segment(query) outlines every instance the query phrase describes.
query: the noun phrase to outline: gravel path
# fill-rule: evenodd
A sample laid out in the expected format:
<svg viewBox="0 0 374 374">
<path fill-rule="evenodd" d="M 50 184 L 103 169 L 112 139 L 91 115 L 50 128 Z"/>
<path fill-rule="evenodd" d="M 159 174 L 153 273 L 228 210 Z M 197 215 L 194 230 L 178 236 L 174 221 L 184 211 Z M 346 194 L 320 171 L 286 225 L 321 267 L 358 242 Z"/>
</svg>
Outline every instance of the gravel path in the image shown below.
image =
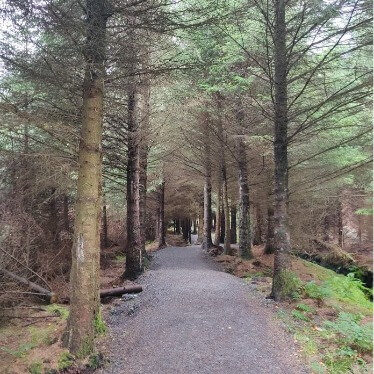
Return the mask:
<svg viewBox="0 0 374 374">
<path fill-rule="evenodd" d="M 249 287 L 240 279 L 220 271 L 215 263 L 206 258 L 198 245 L 181 248 L 166 248 L 156 253 L 152 269 L 138 280 L 144 287 L 143 293 L 136 297 L 127 301 L 121 301 L 111 310 L 108 320 L 111 332 L 110 337 L 106 343 L 110 362 L 100 373 L 137 374 L 274 374 L 299 374 L 307 372 L 298 358 L 292 339 L 275 323 L 271 310 L 260 297 L 251 295 Z"/>
</svg>

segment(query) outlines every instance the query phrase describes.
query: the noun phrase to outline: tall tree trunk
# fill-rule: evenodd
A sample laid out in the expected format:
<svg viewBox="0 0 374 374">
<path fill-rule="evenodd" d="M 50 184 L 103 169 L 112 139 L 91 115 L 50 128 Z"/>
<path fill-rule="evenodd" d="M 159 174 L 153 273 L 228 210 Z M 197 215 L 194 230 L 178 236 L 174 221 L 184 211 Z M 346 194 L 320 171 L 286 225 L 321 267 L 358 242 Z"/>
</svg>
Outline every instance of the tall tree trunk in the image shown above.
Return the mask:
<svg viewBox="0 0 374 374">
<path fill-rule="evenodd" d="M 137 100 L 135 88 L 130 89 L 128 99 L 128 110 L 129 114 L 128 123 L 128 152 L 127 175 L 127 240 L 126 261 L 125 278 L 134 279 L 143 271 L 142 252 L 143 241 L 141 237 L 140 199 L 140 175 L 139 152 L 139 129 L 135 114 L 136 110 L 135 106 Z"/>
<path fill-rule="evenodd" d="M 191 230 L 192 222 L 190 218 L 188 220 L 188 231 L 187 229 L 188 235 L 188 243 L 191 244 L 192 240 L 191 233 L 192 235 Z"/>
<path fill-rule="evenodd" d="M 72 249 L 72 261 L 70 285 L 70 312 L 64 341 L 72 354 L 80 357 L 88 355 L 93 349 L 95 330 L 95 322 L 100 316 L 99 277 L 101 210 L 101 150 L 103 111 L 105 42 L 106 23 L 109 13 L 106 2 L 102 0 L 86 0 L 87 22 L 87 34 L 85 55 L 86 63 L 83 92 L 82 122 L 78 161 L 79 165 L 77 189 L 77 197 L 74 242 Z"/>
<path fill-rule="evenodd" d="M 259 204 L 254 204 L 254 209 L 255 223 L 256 221 L 253 237 L 253 243 L 254 245 L 258 245 L 262 244 L 262 219 L 261 208 Z"/>
<path fill-rule="evenodd" d="M 193 223 L 193 227 L 192 234 L 195 235 L 197 234 L 197 221 L 195 217 L 192 222 Z"/>
<path fill-rule="evenodd" d="M 223 211 L 225 219 L 224 252 L 226 254 L 231 254 L 231 243 L 230 220 L 230 211 L 228 197 L 227 174 L 225 157 L 224 144 L 220 144 L 219 151 L 220 163 L 221 171 L 220 177 L 222 181 L 222 189 Z M 223 100 L 222 95 L 218 92 L 215 96 L 217 107 L 217 131 L 220 136 L 226 136 L 224 132 L 223 126 L 222 113 L 222 104 Z M 221 139 L 221 143 L 226 140 Z"/>
<path fill-rule="evenodd" d="M 142 51 L 142 61 L 135 60 L 131 62 L 130 72 L 132 76 L 130 80 L 128 92 L 128 148 L 127 183 L 127 245 L 125 277 L 131 279 L 136 278 L 143 270 L 143 258 L 146 254 L 145 247 L 145 228 L 146 206 L 147 164 L 147 134 L 149 127 L 149 108 L 150 88 L 149 77 L 146 75 L 139 75 L 136 69 L 144 69 L 147 64 L 144 51 Z M 131 30 L 129 36 L 129 45 L 136 52 L 135 40 L 136 36 L 134 30 Z M 133 25 L 135 22 L 134 18 L 128 21 Z"/>
<path fill-rule="evenodd" d="M 156 209 L 155 224 L 155 235 L 154 240 L 158 242 L 159 241 L 160 231 L 160 207 L 158 202 L 158 205 Z"/>
<path fill-rule="evenodd" d="M 209 250 L 213 246 L 212 237 L 212 200 L 211 193 L 212 189 L 211 178 L 211 141 L 209 135 L 208 120 L 207 115 L 204 119 L 205 121 L 204 125 L 205 135 L 205 172 L 204 195 L 204 236 L 202 246 L 204 250 Z"/>
<path fill-rule="evenodd" d="M 147 75 L 143 75 L 139 80 L 138 86 L 139 96 L 139 107 L 138 119 L 140 131 L 139 147 L 140 183 L 139 181 L 140 195 L 139 207 L 140 211 L 140 222 L 141 248 L 143 257 L 147 256 L 145 248 L 146 237 L 145 233 L 146 221 L 146 208 L 147 186 L 148 147 L 148 135 L 150 124 L 150 80 Z M 148 63 L 147 58 L 143 57 L 142 70 L 146 71 L 148 67 Z"/>
<path fill-rule="evenodd" d="M 219 246 L 220 242 L 221 222 L 221 215 L 222 195 L 222 188 L 221 179 L 218 184 L 217 195 L 217 206 L 216 211 L 215 228 L 214 246 Z"/>
<path fill-rule="evenodd" d="M 211 179 L 210 175 L 206 175 L 205 179 L 204 190 L 204 230 L 203 247 L 204 251 L 209 249 L 213 246 L 211 232 L 212 234 L 212 221 L 211 198 Z"/>
<path fill-rule="evenodd" d="M 235 205 L 234 204 L 231 208 L 230 214 L 231 216 L 231 230 L 230 228 L 231 236 L 231 242 L 232 244 L 236 244 L 237 242 L 237 209 Z"/>
<path fill-rule="evenodd" d="M 225 226 L 226 228 L 225 221 L 225 217 L 224 212 L 223 205 L 222 203 L 222 207 L 220 215 L 221 217 L 221 221 L 220 226 L 221 228 L 220 233 L 220 237 L 219 241 L 220 243 L 224 243 L 225 237 Z"/>
<path fill-rule="evenodd" d="M 231 245 L 231 240 L 230 219 L 230 210 L 228 198 L 227 178 L 226 171 L 226 166 L 224 162 L 223 167 L 223 173 L 222 171 L 223 179 L 223 202 L 225 221 L 225 228 L 224 249 L 224 254 L 230 255 L 232 254 Z"/>
<path fill-rule="evenodd" d="M 160 184 L 159 189 L 159 214 L 160 212 L 159 219 L 159 235 L 158 240 L 159 248 L 165 247 L 166 245 L 166 234 L 165 213 L 165 183 L 164 181 Z"/>
<path fill-rule="evenodd" d="M 290 261 L 289 257 L 290 245 L 290 241 L 287 206 L 288 196 L 288 141 L 287 136 L 288 124 L 287 91 L 287 64 L 285 8 L 285 0 L 278 0 L 275 4 L 274 57 L 274 76 L 275 98 L 274 108 L 275 112 L 274 129 L 274 152 L 275 174 L 275 189 L 274 193 L 275 197 L 274 214 L 275 231 L 274 240 L 275 248 L 272 296 L 275 300 L 280 300 L 288 296 L 285 293 L 285 275 L 290 268 Z"/>
<path fill-rule="evenodd" d="M 201 206 L 199 210 L 198 223 L 198 232 L 197 243 L 199 244 L 203 243 L 204 237 L 204 208 L 202 207 Z"/>
<path fill-rule="evenodd" d="M 267 212 L 267 231 L 266 242 L 264 250 L 265 255 L 266 254 L 272 254 L 275 252 L 274 235 L 274 210 L 272 206 L 269 206 Z"/>
<path fill-rule="evenodd" d="M 238 181 L 239 183 L 239 256 L 242 258 L 253 258 L 251 247 L 251 234 L 250 215 L 250 211 L 249 190 L 248 181 L 247 160 L 246 149 L 243 137 L 240 134 L 236 139 L 237 154 L 237 158 L 239 173 Z M 238 115 L 242 115 L 240 112 Z"/>
<path fill-rule="evenodd" d="M 186 218 L 185 217 L 182 221 L 182 228 L 183 238 L 187 243 L 188 241 L 188 219 Z"/>
</svg>

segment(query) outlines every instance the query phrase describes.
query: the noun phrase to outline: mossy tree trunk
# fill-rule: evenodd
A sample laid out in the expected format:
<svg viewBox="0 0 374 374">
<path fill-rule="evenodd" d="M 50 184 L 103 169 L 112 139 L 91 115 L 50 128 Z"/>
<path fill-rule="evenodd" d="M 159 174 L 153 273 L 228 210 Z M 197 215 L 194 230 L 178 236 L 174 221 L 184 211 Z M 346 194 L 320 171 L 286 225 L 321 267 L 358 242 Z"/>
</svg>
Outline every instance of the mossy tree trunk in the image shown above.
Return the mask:
<svg viewBox="0 0 374 374">
<path fill-rule="evenodd" d="M 82 122 L 78 163 L 79 163 L 74 241 L 72 249 L 72 261 L 70 285 L 70 312 L 64 341 L 72 354 L 81 357 L 88 355 L 93 348 L 95 333 L 95 323 L 100 317 L 99 277 L 100 239 L 101 217 L 101 173 L 102 165 L 101 152 L 103 112 L 105 43 L 106 23 L 109 16 L 109 10 L 105 1 L 101 0 L 86 0 L 87 20 L 87 34 L 85 54 L 86 60 L 86 68 L 83 87 L 83 97 Z"/>
</svg>

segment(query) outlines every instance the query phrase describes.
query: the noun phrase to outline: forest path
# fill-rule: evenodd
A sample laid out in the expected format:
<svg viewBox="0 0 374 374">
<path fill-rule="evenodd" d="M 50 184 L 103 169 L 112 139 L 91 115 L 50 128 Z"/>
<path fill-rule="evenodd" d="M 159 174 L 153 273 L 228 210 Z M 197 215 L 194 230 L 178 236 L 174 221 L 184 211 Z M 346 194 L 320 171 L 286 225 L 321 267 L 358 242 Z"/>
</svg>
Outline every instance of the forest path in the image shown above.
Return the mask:
<svg viewBox="0 0 374 374">
<path fill-rule="evenodd" d="M 128 301 L 121 301 L 111 310 L 108 322 L 111 331 L 106 343 L 110 364 L 99 372 L 115 374 L 248 374 L 298 374 L 307 372 L 298 358 L 292 339 L 274 321 L 273 314 L 260 298 L 250 293 L 250 288 L 240 279 L 221 271 L 211 259 L 206 258 L 198 246 L 175 248 L 169 247 L 155 253 L 151 269 L 138 280 L 144 287 L 143 293 Z"/>
</svg>

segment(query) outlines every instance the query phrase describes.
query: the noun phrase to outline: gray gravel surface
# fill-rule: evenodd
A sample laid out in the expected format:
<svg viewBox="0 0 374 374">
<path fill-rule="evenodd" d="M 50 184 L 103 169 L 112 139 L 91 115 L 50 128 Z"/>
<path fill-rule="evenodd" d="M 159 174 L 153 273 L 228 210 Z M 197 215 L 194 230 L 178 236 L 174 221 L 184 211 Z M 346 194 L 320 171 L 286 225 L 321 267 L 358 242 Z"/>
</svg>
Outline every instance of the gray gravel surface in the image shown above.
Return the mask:
<svg viewBox="0 0 374 374">
<path fill-rule="evenodd" d="M 144 287 L 143 293 L 135 297 L 127 296 L 112 308 L 107 319 L 110 329 L 110 335 L 106 342 L 106 348 L 110 362 L 99 373 L 138 374 L 251 374 L 281 374 L 308 373 L 297 355 L 293 340 L 278 326 L 271 308 L 261 295 L 256 295 L 244 281 L 221 271 L 215 263 L 206 257 L 197 245 L 183 248 L 166 248 L 156 253 L 151 269 L 138 280 Z"/>
</svg>

